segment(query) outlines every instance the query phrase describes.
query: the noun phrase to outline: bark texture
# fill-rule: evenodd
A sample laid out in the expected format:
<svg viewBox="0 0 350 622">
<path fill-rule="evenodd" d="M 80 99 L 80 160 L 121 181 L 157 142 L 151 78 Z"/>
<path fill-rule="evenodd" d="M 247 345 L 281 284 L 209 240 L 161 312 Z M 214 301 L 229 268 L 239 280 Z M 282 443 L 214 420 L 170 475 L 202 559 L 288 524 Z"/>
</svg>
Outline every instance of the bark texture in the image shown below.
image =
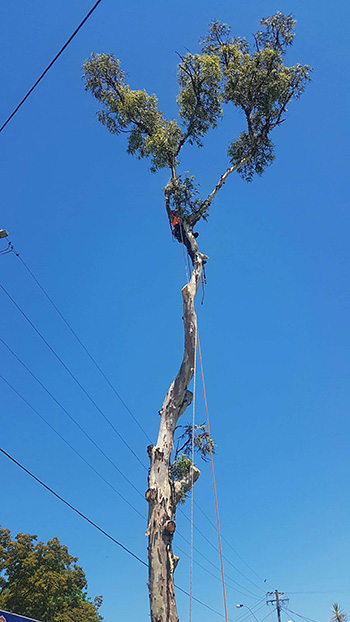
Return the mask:
<svg viewBox="0 0 350 622">
<path fill-rule="evenodd" d="M 182 288 L 184 333 L 184 351 L 182 363 L 176 377 L 170 386 L 160 412 L 161 418 L 159 433 L 156 446 L 150 445 L 148 449 L 150 464 L 148 487 L 146 496 L 149 506 L 147 535 L 148 539 L 149 587 L 151 622 L 178 622 L 174 586 L 174 572 L 179 559 L 173 553 L 172 542 L 176 526 L 176 506 L 183 493 L 189 491 L 192 485 L 192 471 L 194 483 L 201 473 L 195 468 L 181 480 L 171 481 L 169 477 L 170 458 L 173 447 L 174 432 L 179 418 L 190 404 L 193 396 L 188 387 L 194 372 L 197 329 L 197 319 L 195 309 L 195 299 L 201 279 L 204 256 L 199 252 L 196 240 L 188 226 L 183 225 L 187 241 L 191 246 L 191 256 L 193 260 L 193 270 L 190 281 Z"/>
</svg>

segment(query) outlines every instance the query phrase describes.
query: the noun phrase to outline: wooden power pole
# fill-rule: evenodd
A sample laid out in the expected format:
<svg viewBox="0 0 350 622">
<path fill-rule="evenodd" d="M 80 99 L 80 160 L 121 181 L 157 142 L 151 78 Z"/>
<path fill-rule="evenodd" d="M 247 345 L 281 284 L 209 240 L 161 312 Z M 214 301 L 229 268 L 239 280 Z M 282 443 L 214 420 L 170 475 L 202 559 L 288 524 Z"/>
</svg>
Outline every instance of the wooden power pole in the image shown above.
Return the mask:
<svg viewBox="0 0 350 622">
<path fill-rule="evenodd" d="M 289 602 L 289 598 L 280 598 L 285 595 L 284 594 L 283 592 L 278 592 L 280 591 L 276 590 L 273 592 L 267 592 L 267 596 L 273 596 L 275 597 L 267 600 L 267 604 L 275 604 L 276 606 L 277 616 L 278 622 L 281 622 L 281 604 L 285 602 Z"/>
</svg>

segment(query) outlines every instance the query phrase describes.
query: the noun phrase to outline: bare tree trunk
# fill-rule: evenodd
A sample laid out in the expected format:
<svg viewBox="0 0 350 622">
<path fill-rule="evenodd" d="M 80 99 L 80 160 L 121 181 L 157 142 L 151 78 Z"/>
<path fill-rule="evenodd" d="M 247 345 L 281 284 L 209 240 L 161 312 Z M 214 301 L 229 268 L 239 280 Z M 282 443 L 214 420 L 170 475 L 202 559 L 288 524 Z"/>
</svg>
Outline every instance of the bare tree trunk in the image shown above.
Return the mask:
<svg viewBox="0 0 350 622">
<path fill-rule="evenodd" d="M 198 250 L 196 241 L 191 231 L 186 227 L 185 234 L 192 247 L 193 269 L 191 280 L 182 288 L 184 333 L 184 353 L 181 366 L 167 393 L 160 413 L 161 419 L 157 445 L 147 447 L 150 460 L 150 470 L 146 498 L 149 504 L 149 511 L 147 535 L 148 540 L 149 578 L 149 590 L 151 617 L 151 622 L 178 622 L 174 586 L 174 571 L 179 560 L 172 551 L 172 542 L 175 529 L 176 506 L 183 493 L 191 489 L 192 485 L 199 477 L 200 471 L 193 466 L 189 475 L 182 480 L 174 482 L 169 479 L 169 469 L 175 429 L 179 418 L 190 404 L 193 396 L 188 387 L 194 372 L 197 329 L 197 320 L 194 301 L 200 282 L 204 257 Z"/>
</svg>

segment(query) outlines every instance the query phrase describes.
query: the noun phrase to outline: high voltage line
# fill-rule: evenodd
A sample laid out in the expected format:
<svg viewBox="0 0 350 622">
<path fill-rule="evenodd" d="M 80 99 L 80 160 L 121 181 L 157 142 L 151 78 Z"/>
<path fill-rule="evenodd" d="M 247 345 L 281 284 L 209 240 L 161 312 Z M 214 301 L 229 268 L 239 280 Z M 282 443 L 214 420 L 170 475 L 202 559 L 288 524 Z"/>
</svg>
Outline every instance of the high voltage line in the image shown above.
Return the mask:
<svg viewBox="0 0 350 622">
<path fill-rule="evenodd" d="M 20 463 L 12 456 L 2 448 L 0 446 L 0 452 L 8 458 L 21 469 L 49 492 L 92 526 L 109 539 L 116 544 L 140 563 L 148 568 L 148 563 L 142 559 L 132 551 L 98 525 L 60 495 L 51 488 Z M 221 613 L 215 610 L 204 602 L 197 598 L 193 597 L 193 600 L 210 610 L 221 617 L 225 617 Z M 179 586 L 175 585 L 176 588 L 188 596 L 190 596 L 188 592 Z M 233 620 L 229 621 L 233 622 Z"/>
<path fill-rule="evenodd" d="M 97 362 L 70 324 L 59 309 L 55 303 L 33 273 L 20 255 L 18 257 L 27 271 L 31 276 L 55 310 L 58 314 L 69 330 L 73 335 L 104 379 L 130 415 L 141 430 L 149 442 L 152 443 L 152 440 L 140 423 L 109 379 L 101 367 Z"/>
<path fill-rule="evenodd" d="M 23 396 L 20 392 L 13 387 L 13 385 L 0 374 L 0 378 L 41 418 L 52 430 L 56 434 L 60 437 L 63 441 L 68 446 L 116 493 L 120 497 L 144 520 L 144 515 L 133 505 L 92 465 L 56 430 L 37 410 Z M 95 442 L 54 397 L 21 360 L 9 347 L 0 336 L 0 340 L 15 357 L 39 383 L 72 420 L 92 443 L 95 445 L 104 456 L 134 489 L 143 500 L 144 496 L 139 490 L 108 457 L 99 447 Z M 217 568 L 211 561 L 196 548 L 194 549 L 210 564 Z M 238 583 L 228 575 L 226 575 L 228 579 L 243 589 L 249 591 Z M 183 538 L 188 544 L 188 542 L 180 532 L 177 532 L 179 536 Z M 246 596 L 252 597 L 247 593 L 239 592 Z M 208 570 L 204 568 L 205 571 L 211 574 Z"/>
<path fill-rule="evenodd" d="M 266 591 L 264 590 L 250 579 L 231 562 L 227 557 L 223 556 L 223 559 L 229 563 L 232 567 L 248 581 L 258 589 L 264 592 Z M 218 550 L 214 543 L 197 527 L 195 528 L 198 532 L 215 551 L 218 552 Z M 187 521 L 191 521 L 190 520 L 185 513 L 181 511 L 181 508 L 180 510 L 185 517 Z M 201 510 L 204 514 L 205 514 L 203 510 Z M 197 507 L 199 507 L 197 503 Z M 215 524 L 214 527 L 215 529 Z M 248 588 L 243 588 L 246 589 Z"/>
<path fill-rule="evenodd" d="M 45 386 L 38 378 L 22 360 L 17 355 L 3 339 L 4 338 L 0 337 L 0 341 L 16 359 L 28 372 L 59 407 L 79 429 L 90 441 L 96 448 L 108 461 L 121 476 L 135 489 L 138 494 L 141 494 L 131 481 L 127 477 L 112 460 L 95 441 L 84 429 L 79 423 L 49 390 Z"/>
<path fill-rule="evenodd" d="M 264 583 L 266 583 L 266 579 L 262 579 L 262 577 L 256 573 L 256 572 L 239 554 L 230 543 L 224 536 L 222 536 L 222 540 L 226 542 L 226 543 L 233 551 L 237 556 L 247 567 L 250 571 L 254 573 L 256 577 Z M 195 500 L 195 505 L 197 506 L 200 511 L 216 531 L 216 526 L 207 515 Z M 239 573 L 244 576 L 242 572 Z M 263 588 L 259 588 L 257 589 L 261 589 Z"/>
<path fill-rule="evenodd" d="M 2 284 L 0 282 L 0 288 L 6 295 L 40 338 L 63 367 L 75 382 L 88 399 L 95 407 L 111 428 L 128 449 L 143 468 L 147 470 L 146 466 L 137 455 L 129 444 L 98 405 L 81 383 L 75 375 L 65 363 L 31 320 Z"/>
<path fill-rule="evenodd" d="M 142 462 L 127 442 L 111 422 L 75 376 L 34 324 L 5 288 L 0 283 L 0 287 L 22 315 L 64 368 L 74 380 L 79 387 L 89 399 L 138 461 L 146 470 L 147 468 Z M 114 387 L 102 369 L 88 350 L 47 292 L 18 253 L 15 253 L 19 258 L 26 269 L 36 283 L 74 336 L 95 365 L 121 402 L 149 440 L 149 437 L 136 418 Z M 96 443 L 74 419 L 53 395 L 46 388 L 23 362 L 4 341 L 1 337 L 0 340 L 6 347 L 35 379 L 40 385 L 79 428 L 126 480 L 138 493 L 143 498 L 142 494 L 123 473 L 110 459 Z M 226 558 L 225 558 L 232 567 L 247 580 L 260 590 L 264 591 L 252 581 Z M 216 547 L 212 543 L 201 531 L 196 525 L 195 528 L 210 545 L 217 551 Z M 196 504 L 213 527 L 216 528 L 198 504 Z M 249 569 L 253 571 L 258 578 L 263 581 L 250 567 L 246 562 L 244 562 Z M 248 590 L 229 577 L 228 578 L 247 591 Z M 231 549 L 244 561 L 236 552 L 234 548 L 230 545 Z M 180 510 L 187 520 L 189 520 L 187 516 Z M 130 505 L 129 501 L 125 501 Z"/>
<path fill-rule="evenodd" d="M 30 409 L 38 415 L 41 419 L 69 448 L 95 472 L 118 496 L 122 498 L 124 502 L 136 512 L 144 520 L 145 516 L 123 496 L 90 462 L 88 462 L 78 451 L 59 431 L 55 429 L 45 417 L 18 391 L 1 373 L 0 378 L 5 382 Z M 134 489 L 139 493 L 138 489 Z M 140 496 L 143 498 L 143 495 Z"/>
<path fill-rule="evenodd" d="M 298 617 L 306 621 L 307 622 L 317 622 L 315 620 L 303 615 L 296 612 L 286 607 L 282 608 L 287 612 L 297 616 Z"/>
<path fill-rule="evenodd" d="M 4 131 L 3 130 L 18 111 L 28 98 L 50 69 L 70 43 L 91 15 L 95 10 L 102 0 L 97 0 L 97 1 L 72 34 L 66 42 L 53 59 L 42 73 L 20 102 L 0 128 L 0 132 Z"/>
</svg>

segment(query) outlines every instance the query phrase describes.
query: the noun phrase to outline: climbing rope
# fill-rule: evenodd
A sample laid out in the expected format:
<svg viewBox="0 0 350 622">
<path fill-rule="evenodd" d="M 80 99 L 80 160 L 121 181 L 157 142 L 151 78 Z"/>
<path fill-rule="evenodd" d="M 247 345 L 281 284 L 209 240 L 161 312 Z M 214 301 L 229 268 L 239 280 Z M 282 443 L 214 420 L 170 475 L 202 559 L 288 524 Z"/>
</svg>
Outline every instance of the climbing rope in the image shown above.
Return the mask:
<svg viewBox="0 0 350 622">
<path fill-rule="evenodd" d="M 195 428 L 195 407 L 196 385 L 196 373 L 197 351 L 197 339 L 198 331 L 196 331 L 195 338 L 194 361 L 193 386 L 192 413 L 192 426 L 191 455 L 192 461 L 191 496 L 191 517 L 190 560 L 190 588 L 189 611 L 189 622 L 193 621 L 192 620 L 192 600 L 193 566 L 193 536 L 194 514 L 194 473 L 195 451 L 195 436 L 194 432 Z"/>
<path fill-rule="evenodd" d="M 187 247 L 185 248 L 184 240 L 183 235 L 183 230 L 182 225 L 180 226 L 181 240 L 185 267 L 187 282 L 189 282 L 190 278 L 190 272 L 191 274 L 189 259 Z M 186 255 L 187 257 L 187 262 L 186 259 Z"/>
<path fill-rule="evenodd" d="M 201 372 L 203 391 L 206 414 L 207 428 L 208 437 L 212 472 L 213 484 L 215 501 L 219 547 L 222 579 L 223 594 L 225 617 L 225 621 L 227 622 L 228 618 L 227 613 L 227 609 L 225 585 L 222 549 L 221 540 L 218 505 L 215 476 L 213 458 L 212 446 L 210 433 L 209 418 L 205 384 L 203 366 L 201 350 L 199 336 L 197 327 L 197 335 L 198 349 L 200 361 Z"/>
</svg>

